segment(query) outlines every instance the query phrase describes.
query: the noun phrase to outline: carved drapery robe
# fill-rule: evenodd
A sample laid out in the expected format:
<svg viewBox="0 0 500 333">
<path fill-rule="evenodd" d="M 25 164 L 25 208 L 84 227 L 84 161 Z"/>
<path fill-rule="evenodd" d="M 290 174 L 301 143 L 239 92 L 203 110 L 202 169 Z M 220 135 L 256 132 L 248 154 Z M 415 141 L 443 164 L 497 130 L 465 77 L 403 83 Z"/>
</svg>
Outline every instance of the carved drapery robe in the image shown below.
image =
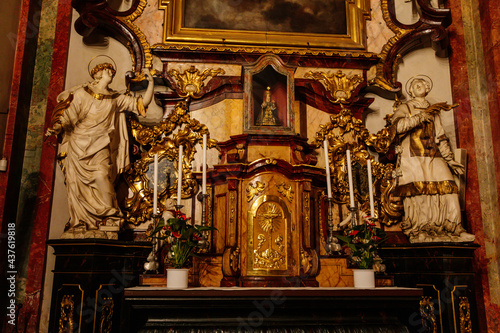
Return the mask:
<svg viewBox="0 0 500 333">
<path fill-rule="evenodd" d="M 66 228 L 82 225 L 86 225 L 89 230 L 98 229 L 100 224 L 119 225 L 122 215 L 117 203 L 114 182 L 118 173 L 129 163 L 128 148 L 128 137 L 124 111 L 129 110 L 137 113 L 139 108 L 143 107 L 141 98 L 137 98 L 113 92 L 109 95 L 95 93 L 89 85 L 85 85 L 73 91 L 70 96 L 71 101 L 68 107 L 64 109 L 58 117 L 63 129 L 63 138 L 60 148 L 59 160 L 64 173 L 67 190 L 70 219 Z"/>
<path fill-rule="evenodd" d="M 433 241 L 459 241 L 452 237 L 458 237 L 465 232 L 461 224 L 461 214 L 458 193 L 458 188 L 447 162 L 453 159 L 453 154 L 443 128 L 439 115 L 434 115 L 431 121 L 424 121 L 424 110 L 431 105 L 426 100 L 422 103 L 416 100 L 412 100 L 399 106 L 393 117 L 393 125 L 399 135 L 398 162 L 396 172 L 398 176 L 397 185 L 394 194 L 403 198 L 405 217 L 401 226 L 406 235 L 409 236 L 411 242 Z"/>
</svg>

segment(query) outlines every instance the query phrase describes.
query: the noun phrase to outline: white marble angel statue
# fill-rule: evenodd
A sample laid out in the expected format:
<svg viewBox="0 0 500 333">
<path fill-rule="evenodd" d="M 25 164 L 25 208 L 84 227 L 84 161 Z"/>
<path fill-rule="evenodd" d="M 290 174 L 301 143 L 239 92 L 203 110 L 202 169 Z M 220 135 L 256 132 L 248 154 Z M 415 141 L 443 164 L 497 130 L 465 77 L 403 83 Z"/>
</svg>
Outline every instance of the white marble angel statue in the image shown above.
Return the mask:
<svg viewBox="0 0 500 333">
<path fill-rule="evenodd" d="M 51 125 L 45 135 L 61 134 L 62 138 L 58 158 L 65 177 L 70 217 L 61 238 L 104 238 L 117 239 L 119 229 L 123 219 L 117 200 L 114 185 L 117 176 L 129 162 L 128 149 L 128 140 L 125 111 L 130 111 L 145 116 L 145 109 L 153 98 L 153 79 L 147 68 L 144 73 L 149 83 L 144 96 L 134 97 L 117 92 L 109 88 L 115 74 L 115 67 L 110 63 L 99 63 L 90 72 L 93 81 L 63 92 L 58 97 L 58 103 L 53 113 Z"/>
<path fill-rule="evenodd" d="M 396 149 L 398 160 L 396 169 L 397 183 L 394 194 L 402 198 L 404 207 L 404 218 L 401 226 L 403 231 L 412 243 L 433 242 L 474 242 L 475 236 L 466 232 L 461 223 L 461 213 L 458 194 L 458 187 L 454 180 L 453 173 L 460 176 L 464 174 L 464 166 L 455 161 L 448 139 L 441 123 L 440 112 L 451 110 L 454 106 L 444 103 L 430 104 L 426 97 L 432 86 L 432 81 L 426 76 L 420 75 L 407 81 L 408 92 L 411 97 L 409 101 L 400 105 L 395 112 L 392 118 L 392 123 L 396 130 L 399 145 Z"/>
</svg>

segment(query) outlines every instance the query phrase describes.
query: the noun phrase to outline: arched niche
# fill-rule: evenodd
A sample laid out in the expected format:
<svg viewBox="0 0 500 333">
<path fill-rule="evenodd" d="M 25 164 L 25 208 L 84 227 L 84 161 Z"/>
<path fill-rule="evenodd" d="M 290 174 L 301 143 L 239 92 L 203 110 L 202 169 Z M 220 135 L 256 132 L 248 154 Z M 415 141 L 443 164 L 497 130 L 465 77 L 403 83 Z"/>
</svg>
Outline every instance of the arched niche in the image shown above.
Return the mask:
<svg viewBox="0 0 500 333">
<path fill-rule="evenodd" d="M 257 134 L 294 134 L 294 114 L 292 109 L 294 97 L 294 81 L 293 77 L 294 69 L 285 65 L 277 55 L 263 55 L 253 64 L 244 67 L 244 133 Z"/>
</svg>

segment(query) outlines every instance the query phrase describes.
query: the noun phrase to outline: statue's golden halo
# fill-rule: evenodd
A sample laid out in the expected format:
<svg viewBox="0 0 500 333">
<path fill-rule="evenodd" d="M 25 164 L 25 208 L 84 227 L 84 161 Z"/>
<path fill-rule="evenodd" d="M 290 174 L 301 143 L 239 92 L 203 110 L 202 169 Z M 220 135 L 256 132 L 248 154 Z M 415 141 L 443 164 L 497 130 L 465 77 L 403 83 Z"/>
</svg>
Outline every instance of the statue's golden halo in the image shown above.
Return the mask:
<svg viewBox="0 0 500 333">
<path fill-rule="evenodd" d="M 92 77 L 92 70 L 98 65 L 104 63 L 111 63 L 116 71 L 117 69 L 117 67 L 115 61 L 110 57 L 106 55 L 96 55 L 98 56 L 94 56 L 89 62 L 88 67 L 88 72 L 91 77 Z"/>
</svg>

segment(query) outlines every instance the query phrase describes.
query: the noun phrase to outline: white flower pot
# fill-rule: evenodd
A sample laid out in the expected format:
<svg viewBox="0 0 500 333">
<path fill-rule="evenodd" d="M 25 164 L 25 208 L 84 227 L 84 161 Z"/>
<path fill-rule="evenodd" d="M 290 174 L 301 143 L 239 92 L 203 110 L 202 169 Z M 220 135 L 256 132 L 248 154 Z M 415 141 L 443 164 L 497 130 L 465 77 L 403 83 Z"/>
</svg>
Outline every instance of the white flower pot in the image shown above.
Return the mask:
<svg viewBox="0 0 500 333">
<path fill-rule="evenodd" d="M 357 288 L 367 289 L 370 288 L 375 288 L 375 274 L 373 269 L 353 269 L 354 277 L 354 287 Z"/>
<path fill-rule="evenodd" d="M 167 269 L 167 288 L 172 289 L 184 289 L 188 288 L 188 273 L 189 269 L 183 268 L 179 268 L 177 269 Z"/>
</svg>

